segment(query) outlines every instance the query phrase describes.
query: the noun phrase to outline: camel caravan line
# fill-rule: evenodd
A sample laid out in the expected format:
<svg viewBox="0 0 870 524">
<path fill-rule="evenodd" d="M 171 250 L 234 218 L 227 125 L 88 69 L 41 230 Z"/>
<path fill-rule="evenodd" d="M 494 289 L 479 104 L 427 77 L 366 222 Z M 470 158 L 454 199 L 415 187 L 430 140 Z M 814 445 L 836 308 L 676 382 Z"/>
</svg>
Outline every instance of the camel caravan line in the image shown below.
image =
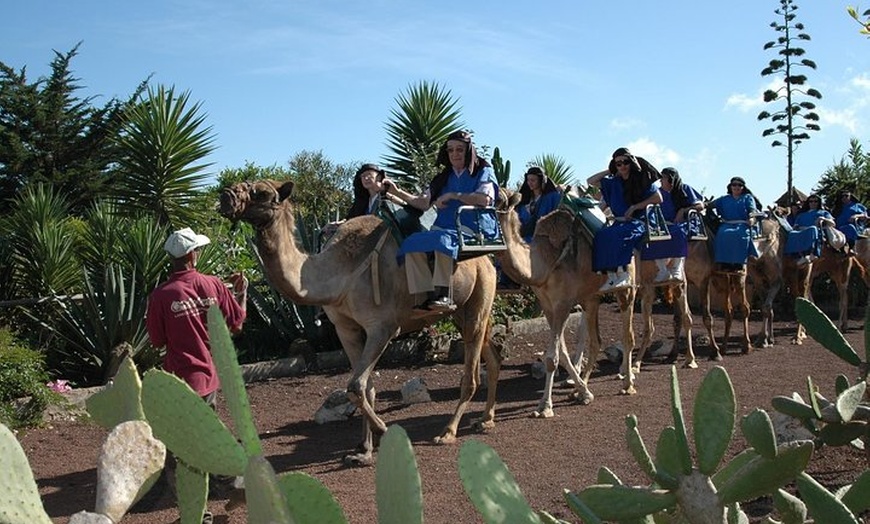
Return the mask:
<svg viewBox="0 0 870 524">
<path fill-rule="evenodd" d="M 595 400 L 588 383 L 602 344 L 597 316 L 602 294 L 613 294 L 620 312 L 622 353 L 620 394 L 636 394 L 636 375 L 653 336 L 652 309 L 657 287 L 665 287 L 675 303 L 673 348 L 665 360 L 672 363 L 679 359 L 680 334 L 685 333 L 684 368 L 698 368 L 693 349 L 687 287 L 690 282 L 700 291 L 702 317 L 711 349 L 710 360 L 721 360 L 727 351 L 734 308 L 744 327 L 739 350 L 750 352 L 747 276 L 762 295 L 762 330 L 757 340 L 760 346 L 773 345 L 773 300 L 786 279 L 793 294 L 808 296 L 810 279 L 821 273 L 829 273 L 840 291 L 840 327 L 845 329 L 848 275 L 854 265 L 868 279 L 864 268 L 870 259 L 870 240 L 859 240 L 855 257 L 845 257 L 827 248 L 820 259 L 800 269 L 782 259 L 783 231 L 774 213 L 758 217 L 756 245 L 760 256 L 748 262 L 746 271 L 717 271 L 712 259 L 712 230 L 689 243 L 689 254 L 680 280 L 655 283 L 656 265 L 635 255 L 626 269 L 635 285 L 601 292 L 607 277 L 592 270 L 592 234 L 606 219 L 593 200 L 563 197 L 564 205 L 537 220 L 531 243 L 523 240 L 516 211 L 520 194 L 500 189 L 496 207 L 485 210 L 496 215 L 502 238 L 485 246 L 469 237 L 465 252 L 454 265 L 450 291 L 455 310 L 421 315 L 409 287 L 398 253 L 401 240 L 396 227 L 382 216 L 366 215 L 343 221 L 319 253 L 305 253 L 297 244 L 292 200 L 293 182 L 261 181 L 237 183 L 221 191 L 220 213 L 229 220 L 249 222 L 255 232 L 255 244 L 267 281 L 284 297 L 298 304 L 320 305 L 334 326 L 352 368 L 346 396 L 363 414 L 363 434 L 359 447 L 344 457 L 347 465 L 370 466 L 386 425 L 375 411 L 376 390 L 371 374 L 390 341 L 401 334 L 418 331 L 448 315 L 454 320 L 464 341 L 464 368 L 456 407 L 445 428 L 433 440 L 446 445 L 455 441 L 460 422 L 480 384 L 481 359 L 486 362 L 487 396 L 482 417 L 473 423 L 474 430 L 487 430 L 495 427 L 495 405 L 501 358 L 490 342 L 492 327 L 491 313 L 498 280 L 495 262 L 515 283 L 532 288 L 551 330 L 545 357 L 546 377 L 543 396 L 531 416 L 545 418 L 553 417 L 552 391 L 557 368 L 566 370 L 574 387 L 571 397 L 583 405 Z M 724 348 L 720 348 L 714 335 L 710 302 L 715 291 L 724 297 Z M 577 353 L 570 354 L 565 342 L 565 328 L 571 311 L 579 305 L 582 311 Z M 644 330 L 636 361 L 632 361 L 635 338 L 631 317 L 639 293 Z M 791 342 L 801 343 L 801 330 Z"/>
</svg>

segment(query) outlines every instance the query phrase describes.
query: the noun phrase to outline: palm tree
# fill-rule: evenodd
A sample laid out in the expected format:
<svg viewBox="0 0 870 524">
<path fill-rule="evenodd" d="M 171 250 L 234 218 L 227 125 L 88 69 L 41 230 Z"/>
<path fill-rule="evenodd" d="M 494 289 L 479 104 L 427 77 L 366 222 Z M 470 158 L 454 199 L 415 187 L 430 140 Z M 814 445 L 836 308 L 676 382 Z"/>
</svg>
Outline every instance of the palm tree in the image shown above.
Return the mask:
<svg viewBox="0 0 870 524">
<path fill-rule="evenodd" d="M 201 103 L 189 105 L 189 91 L 176 95 L 174 89 L 160 86 L 156 90 L 149 87 L 146 99 L 131 107 L 119 138 L 122 156 L 119 162 L 119 189 L 115 196 L 120 203 L 119 210 L 128 215 L 153 214 L 162 226 L 184 227 L 204 221 L 205 210 L 195 204 L 198 193 L 206 186 L 208 174 L 205 170 L 212 164 L 202 162 L 215 148 L 212 127 L 203 127 L 206 115 L 200 113 Z"/>
<path fill-rule="evenodd" d="M 384 156 L 386 169 L 397 172 L 398 178 L 413 182 L 419 187 L 427 185 L 437 171 L 436 160 L 439 148 L 451 132 L 462 128 L 461 110 L 458 106 L 458 100 L 453 98 L 451 92 L 437 83 L 422 81 L 415 85 L 410 85 L 406 93 L 396 97 L 397 108 L 391 110 L 391 116 L 385 126 L 388 137 L 387 145 L 392 154 Z"/>
<path fill-rule="evenodd" d="M 574 180 L 573 167 L 565 161 L 563 157 L 553 154 L 546 153 L 536 156 L 527 166 L 537 166 L 542 168 L 545 172 L 548 178 L 552 180 L 557 186 L 564 186 L 573 185 L 577 182 Z"/>
</svg>

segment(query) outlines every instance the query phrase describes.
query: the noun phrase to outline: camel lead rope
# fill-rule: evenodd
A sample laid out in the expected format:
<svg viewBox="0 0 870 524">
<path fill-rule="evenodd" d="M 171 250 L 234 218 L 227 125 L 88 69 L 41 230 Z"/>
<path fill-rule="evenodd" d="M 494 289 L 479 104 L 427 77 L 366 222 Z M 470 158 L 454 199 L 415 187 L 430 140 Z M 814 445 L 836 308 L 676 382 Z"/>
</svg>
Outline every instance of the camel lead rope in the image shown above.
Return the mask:
<svg viewBox="0 0 870 524">
<path fill-rule="evenodd" d="M 381 305 L 380 283 L 379 278 L 379 259 L 380 249 L 386 240 L 388 231 L 382 235 L 378 243 L 370 256 L 371 260 L 372 278 L 374 298 L 374 302 L 377 306 Z"/>
</svg>

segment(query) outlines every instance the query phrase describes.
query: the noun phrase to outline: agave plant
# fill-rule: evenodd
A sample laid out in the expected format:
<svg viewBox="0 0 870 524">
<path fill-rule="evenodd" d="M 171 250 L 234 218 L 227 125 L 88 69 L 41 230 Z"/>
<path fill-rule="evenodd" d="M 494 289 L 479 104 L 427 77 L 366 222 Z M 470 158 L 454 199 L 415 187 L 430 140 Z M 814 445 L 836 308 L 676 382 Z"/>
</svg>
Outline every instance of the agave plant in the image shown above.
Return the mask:
<svg viewBox="0 0 870 524">
<path fill-rule="evenodd" d="M 575 183 L 572 166 L 562 157 L 554 154 L 545 153 L 535 157 L 528 165 L 541 167 L 545 172 L 548 178 L 553 181 L 556 185 L 563 186 L 574 185 Z"/>
</svg>

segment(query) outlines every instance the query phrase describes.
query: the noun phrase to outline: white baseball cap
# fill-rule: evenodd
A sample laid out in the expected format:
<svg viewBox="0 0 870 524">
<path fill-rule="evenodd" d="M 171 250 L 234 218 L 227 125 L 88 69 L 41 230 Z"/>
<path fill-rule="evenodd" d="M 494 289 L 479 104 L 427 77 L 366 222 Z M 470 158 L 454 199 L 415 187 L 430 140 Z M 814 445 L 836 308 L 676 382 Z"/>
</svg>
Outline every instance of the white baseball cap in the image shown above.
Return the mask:
<svg viewBox="0 0 870 524">
<path fill-rule="evenodd" d="M 169 236 L 164 245 L 164 248 L 172 258 L 181 258 L 194 250 L 210 243 L 210 239 L 204 235 L 197 234 L 190 228 L 184 228 L 174 232 Z"/>
</svg>

